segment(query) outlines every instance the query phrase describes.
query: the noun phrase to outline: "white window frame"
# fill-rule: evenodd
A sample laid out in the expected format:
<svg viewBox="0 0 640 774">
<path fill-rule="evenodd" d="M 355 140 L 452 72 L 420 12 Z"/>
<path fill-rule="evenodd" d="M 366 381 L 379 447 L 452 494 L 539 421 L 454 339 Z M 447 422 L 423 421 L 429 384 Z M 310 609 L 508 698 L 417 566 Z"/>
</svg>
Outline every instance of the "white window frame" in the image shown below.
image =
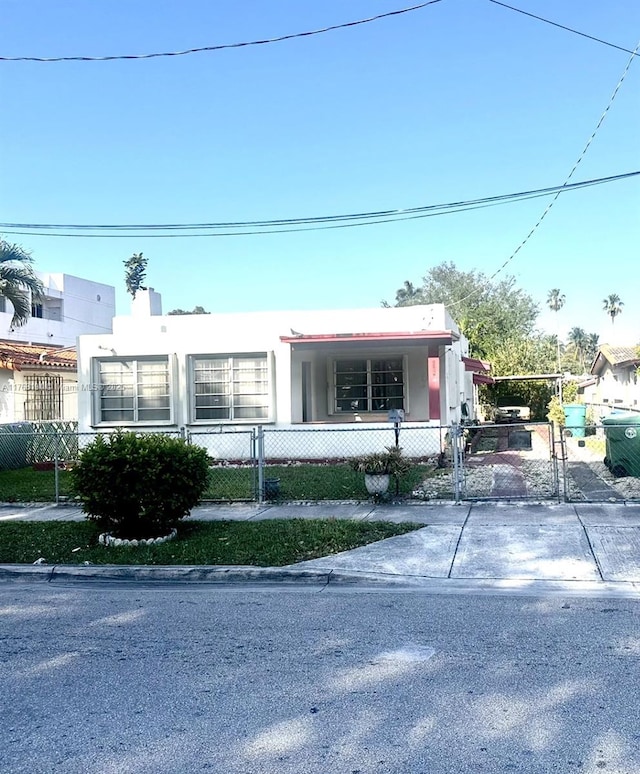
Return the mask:
<svg viewBox="0 0 640 774">
<path fill-rule="evenodd" d="M 175 397 L 177 393 L 175 379 L 175 358 L 170 355 L 146 355 L 142 356 L 130 355 L 126 356 L 93 358 L 93 384 L 95 385 L 93 407 L 93 426 L 124 427 L 147 427 L 175 425 Z M 133 382 L 134 394 L 134 418 L 130 420 L 111 420 L 103 419 L 102 410 L 101 363 L 134 363 L 137 377 L 137 363 L 165 362 L 167 366 L 168 386 L 169 390 L 168 399 L 169 419 L 138 420 L 138 411 L 139 411 L 137 390 L 138 382 L 136 377 Z"/>
<path fill-rule="evenodd" d="M 409 377 L 408 358 L 407 354 L 366 352 L 360 353 L 351 352 L 342 354 L 330 356 L 327 361 L 328 377 L 328 415 L 333 416 L 343 416 L 356 415 L 380 417 L 388 415 L 388 410 L 358 410 L 348 411 L 338 410 L 337 403 L 336 365 L 339 361 L 348 360 L 367 360 L 367 401 L 371 402 L 373 389 L 371 364 L 371 360 L 395 360 L 400 359 L 402 363 L 403 409 L 405 414 L 409 414 L 409 388 L 408 383 Z"/>
<path fill-rule="evenodd" d="M 275 422 L 275 399 L 274 360 L 273 351 L 263 352 L 202 353 L 188 355 L 188 362 L 189 417 L 191 425 L 258 425 L 271 423 Z M 230 375 L 229 408 L 229 418 L 196 418 L 196 390 L 195 363 L 199 360 L 224 360 L 228 360 L 228 371 Z M 245 358 L 264 359 L 266 368 L 266 379 L 267 383 L 265 397 L 267 411 L 265 417 L 234 417 L 234 404 L 233 379 L 234 361 Z"/>
</svg>

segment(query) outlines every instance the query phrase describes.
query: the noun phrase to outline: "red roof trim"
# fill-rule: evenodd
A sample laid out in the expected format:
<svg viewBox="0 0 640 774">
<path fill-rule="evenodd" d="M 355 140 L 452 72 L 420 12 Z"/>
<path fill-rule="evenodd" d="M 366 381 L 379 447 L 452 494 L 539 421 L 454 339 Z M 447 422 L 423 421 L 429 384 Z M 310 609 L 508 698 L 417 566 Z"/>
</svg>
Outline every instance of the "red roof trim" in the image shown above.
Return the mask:
<svg viewBox="0 0 640 774">
<path fill-rule="evenodd" d="M 450 330 L 446 331 L 395 332 L 361 333 L 317 334 L 307 335 L 303 334 L 279 337 L 282 342 L 292 344 L 301 342 L 308 343 L 324 343 L 364 341 L 371 342 L 416 340 L 420 341 L 445 340 L 446 344 L 458 339 Z"/>
<path fill-rule="evenodd" d="M 465 365 L 465 370 L 470 371 L 490 371 L 491 367 L 490 363 L 479 359 L 463 356 L 462 360 Z"/>
<path fill-rule="evenodd" d="M 487 375 L 478 373 L 473 373 L 473 384 L 495 384 L 495 380 L 491 377 Z"/>
</svg>

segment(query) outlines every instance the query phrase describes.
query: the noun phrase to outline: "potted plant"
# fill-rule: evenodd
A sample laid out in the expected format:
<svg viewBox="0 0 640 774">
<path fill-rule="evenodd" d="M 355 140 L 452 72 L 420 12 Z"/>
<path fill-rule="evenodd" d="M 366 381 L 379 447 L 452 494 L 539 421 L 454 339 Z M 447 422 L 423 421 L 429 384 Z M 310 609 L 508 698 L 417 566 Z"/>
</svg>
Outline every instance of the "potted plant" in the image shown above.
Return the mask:
<svg viewBox="0 0 640 774">
<path fill-rule="evenodd" d="M 401 447 L 386 447 L 385 452 L 377 452 L 356 457 L 349 460 L 350 467 L 355 471 L 364 473 L 366 490 L 375 497 L 386 493 L 389 486 L 390 476 L 398 478 L 407 473 L 411 466 L 410 462 L 403 456 Z"/>
</svg>

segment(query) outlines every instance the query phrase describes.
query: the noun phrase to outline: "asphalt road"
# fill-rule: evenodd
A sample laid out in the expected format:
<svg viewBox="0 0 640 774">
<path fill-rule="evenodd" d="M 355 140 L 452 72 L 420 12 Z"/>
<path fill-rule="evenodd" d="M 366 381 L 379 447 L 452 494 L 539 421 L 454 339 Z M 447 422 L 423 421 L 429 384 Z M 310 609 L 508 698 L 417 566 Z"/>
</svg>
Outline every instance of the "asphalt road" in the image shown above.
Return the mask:
<svg viewBox="0 0 640 774">
<path fill-rule="evenodd" d="M 46 774 L 208 772 L 219 774 L 454 774 L 495 772 L 535 774 L 638 774 L 640 770 L 640 601 L 586 597 L 450 594 L 281 587 L 256 589 L 180 585 L 147 587 L 92 583 L 63 585 L 0 584 L 0 772 Z"/>
</svg>

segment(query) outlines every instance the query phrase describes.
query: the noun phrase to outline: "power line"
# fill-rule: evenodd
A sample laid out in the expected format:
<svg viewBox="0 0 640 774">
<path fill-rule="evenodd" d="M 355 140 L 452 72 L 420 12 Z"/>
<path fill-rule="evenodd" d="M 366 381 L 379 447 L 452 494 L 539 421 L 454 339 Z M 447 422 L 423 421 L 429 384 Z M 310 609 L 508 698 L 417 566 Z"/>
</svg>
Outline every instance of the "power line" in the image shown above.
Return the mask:
<svg viewBox="0 0 640 774">
<path fill-rule="evenodd" d="M 219 236 L 235 236 L 312 231 L 389 223 L 457 213 L 552 195 L 558 196 L 563 193 L 631 178 L 640 175 L 640 170 L 606 177 L 501 195 L 409 208 L 349 214 L 255 221 L 236 221 L 182 224 L 52 224 L 0 223 L 0 227 L 5 234 L 75 238 L 177 238 Z M 217 229 L 212 233 L 189 233 L 205 229 Z M 75 230 L 81 233 L 59 233 L 65 229 Z M 242 229 L 238 231 L 216 231 L 229 228 Z M 167 231 L 180 233 L 146 233 L 144 232 Z M 131 231 L 136 233 L 121 234 L 117 231 Z M 89 231 L 99 231 L 104 233 L 85 233 Z"/>
<path fill-rule="evenodd" d="M 489 0 L 489 2 L 519 13 L 529 17 L 543 22 L 572 33 L 627 53 L 637 56 L 637 52 L 617 45 L 558 23 L 507 4 L 496 0 Z"/>
<path fill-rule="evenodd" d="M 395 10 L 359 20 L 328 26 L 320 29 L 284 35 L 273 38 L 194 48 L 178 51 L 125 55 L 38 57 L 24 56 L 16 57 L 0 56 L 0 61 L 51 63 L 55 62 L 78 61 L 102 61 L 135 60 L 182 56 L 192 54 L 276 43 L 294 39 L 313 36 L 340 29 L 344 29 L 419 10 L 436 3 L 442 0 L 430 0 L 413 6 Z"/>
<path fill-rule="evenodd" d="M 565 180 L 565 186 L 567 185 L 586 154 L 604 121 L 626 77 L 632 63 L 640 47 L 640 40 L 634 49 L 612 94 L 592 133 Z M 559 190 L 554 196 L 529 232 L 507 259 L 488 279 L 489 282 L 495 278 L 516 256 L 537 230 L 556 202 L 561 192 Z M 475 295 L 479 290 L 475 290 L 466 296 L 449 304 L 452 308 L 457 306 Z"/>
</svg>

